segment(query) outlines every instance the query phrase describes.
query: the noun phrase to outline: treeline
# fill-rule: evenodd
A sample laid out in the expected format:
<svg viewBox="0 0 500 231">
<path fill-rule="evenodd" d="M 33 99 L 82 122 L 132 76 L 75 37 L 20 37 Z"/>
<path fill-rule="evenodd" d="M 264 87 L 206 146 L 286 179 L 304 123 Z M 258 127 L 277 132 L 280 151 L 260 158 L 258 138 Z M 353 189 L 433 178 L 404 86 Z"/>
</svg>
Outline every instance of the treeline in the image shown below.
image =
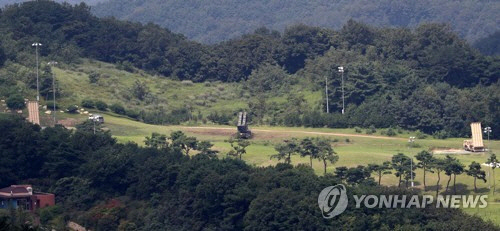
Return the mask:
<svg viewBox="0 0 500 231">
<path fill-rule="evenodd" d="M 206 142 L 200 142 L 177 131 L 168 136 L 155 134 L 145 139 L 148 147 L 139 147 L 136 143 L 119 144 L 107 133 L 98 130 L 94 136 L 89 124 L 80 124 L 75 132 L 59 126 L 43 129 L 20 118 L 0 116 L 0 127 L 3 131 L 0 136 L 0 186 L 27 183 L 33 184 L 36 189 L 56 193 L 57 205 L 38 211 L 43 229 L 63 228 L 69 219 L 94 230 L 196 230 L 207 229 L 230 230 L 295 229 L 306 230 L 326 230 L 332 227 L 355 230 L 380 229 L 392 230 L 399 229 L 465 230 L 472 226 L 482 230 L 499 230 L 491 223 L 486 223 L 479 218 L 464 214 L 461 210 L 428 208 L 422 209 L 373 209 L 369 211 L 354 208 L 353 202 L 338 219 L 323 219 L 317 205 L 317 193 L 324 188 L 344 181 L 339 176 L 330 174 L 318 178 L 308 165 L 294 166 L 282 163 L 274 167 L 251 167 L 236 158 L 211 152 Z M 412 194 L 404 189 L 376 187 L 372 178 L 362 182 L 349 184 L 347 192 L 355 194 Z M 0 213 L 0 226 L 9 228 L 19 225 L 28 226 L 24 217 L 4 219 Z M 188 150 L 198 150 L 196 155 Z"/>
<path fill-rule="evenodd" d="M 251 32 L 262 25 L 281 31 L 287 26 L 299 22 L 314 26 L 339 29 L 349 18 L 376 26 L 397 27 L 415 27 L 424 22 L 438 22 L 451 24 L 457 33 L 471 41 L 488 35 L 493 31 L 499 29 L 496 20 L 500 6 L 497 1 L 484 1 L 464 0 L 460 1 L 444 0 L 437 1 L 429 0 L 414 1 L 396 0 L 339 0 L 333 1 L 325 0 L 309 1 L 301 0 L 275 1 L 257 0 L 244 2 L 232 0 L 226 1 L 222 4 L 215 2 L 203 2 L 195 3 L 179 0 L 167 0 L 163 1 L 151 0 L 142 1 L 124 0 L 109 0 L 95 6 L 92 10 L 95 14 L 101 17 L 109 16 L 146 23 L 151 22 L 184 34 L 192 39 L 206 43 L 215 43 L 237 37 Z"/>
</svg>

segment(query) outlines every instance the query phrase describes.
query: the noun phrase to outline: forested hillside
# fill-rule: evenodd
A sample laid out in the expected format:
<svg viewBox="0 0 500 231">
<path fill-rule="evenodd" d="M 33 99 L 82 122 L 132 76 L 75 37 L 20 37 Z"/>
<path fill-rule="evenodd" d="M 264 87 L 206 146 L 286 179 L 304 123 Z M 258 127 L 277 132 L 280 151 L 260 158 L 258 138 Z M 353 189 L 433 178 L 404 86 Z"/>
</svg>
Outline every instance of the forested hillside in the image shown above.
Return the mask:
<svg viewBox="0 0 500 231">
<path fill-rule="evenodd" d="M 62 3 L 65 2 L 72 4 L 78 4 L 82 2 L 84 2 L 87 4 L 91 5 L 95 5 L 100 2 L 107 1 L 105 0 L 56 0 L 54 1 Z M 28 0 L 0 0 L 0 7 L 4 7 L 3 6 L 12 4 L 17 3 L 25 2 Z"/>
<path fill-rule="evenodd" d="M 290 26 L 282 33 L 262 28 L 238 38 L 213 45 L 205 45 L 191 41 L 180 35 L 152 24 L 145 25 L 110 19 L 100 19 L 91 15 L 89 7 L 84 4 L 74 6 L 58 4 L 50 1 L 36 1 L 8 7 L 2 10 L 0 17 L 1 43 L 0 61 L 6 61 L 2 80 L 3 94 L 8 96 L 10 92 L 22 92 L 33 88 L 33 79 L 19 72 L 26 69 L 12 68 L 15 63 L 27 67 L 33 67 L 33 48 L 29 45 L 34 41 L 42 42 L 41 54 L 43 59 L 52 59 L 66 64 L 76 63 L 83 57 L 114 63 L 126 70 L 131 70 L 135 67 L 169 78 L 199 82 L 210 81 L 241 82 L 241 97 L 234 100 L 248 102 L 248 107 L 255 122 L 274 125 L 327 127 L 350 127 L 354 126 L 399 127 L 413 130 L 418 129 L 441 137 L 454 136 L 466 136 L 469 132 L 469 122 L 480 121 L 492 127 L 500 127 L 500 82 L 500 61 L 498 57 L 484 56 L 453 32 L 450 27 L 440 24 L 422 24 L 414 29 L 400 28 L 376 28 L 350 19 L 339 31 L 303 25 Z M 329 78 L 330 114 L 326 114 L 324 97 L 314 105 L 307 105 L 301 92 L 290 92 L 288 86 L 299 86 L 303 89 L 323 92 L 325 77 Z M 346 116 L 340 115 L 341 107 L 340 76 L 336 71 L 337 66 L 345 66 Z M 268 98 L 276 95 L 285 98 L 286 102 L 269 102 Z M 21 87 L 18 81 L 25 82 L 25 88 Z"/>
<path fill-rule="evenodd" d="M 416 1 L 396 0 L 382 0 L 378 1 L 368 0 L 321 0 L 317 1 L 295 0 L 287 0 L 269 1 L 265 0 L 243 1 L 228 0 L 219 1 L 149 0 L 142 1 L 130 0 L 110 0 L 97 5 L 92 10 L 99 16 L 113 16 L 122 19 L 144 22 L 153 22 L 170 29 L 175 32 L 181 33 L 194 40 L 206 43 L 214 43 L 237 37 L 251 32 L 260 27 L 265 26 L 282 32 L 287 26 L 298 23 L 303 23 L 307 25 L 339 29 L 350 19 L 367 23 L 373 26 L 413 27 L 426 22 L 436 22 L 449 23 L 459 35 L 471 41 L 487 36 L 500 28 L 500 2 L 492 0 L 483 1 L 469 0 L 456 1 L 452 0 L 422 0 Z"/>
</svg>

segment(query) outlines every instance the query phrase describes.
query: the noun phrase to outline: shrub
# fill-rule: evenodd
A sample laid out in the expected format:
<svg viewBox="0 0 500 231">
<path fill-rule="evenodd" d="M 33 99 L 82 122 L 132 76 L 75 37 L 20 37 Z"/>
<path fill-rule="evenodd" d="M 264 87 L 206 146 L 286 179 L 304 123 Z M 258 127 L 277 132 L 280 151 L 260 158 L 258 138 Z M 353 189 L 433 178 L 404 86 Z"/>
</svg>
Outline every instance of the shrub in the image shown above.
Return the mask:
<svg viewBox="0 0 500 231">
<path fill-rule="evenodd" d="M 72 106 L 67 107 L 66 111 L 69 113 L 73 114 L 77 113 L 78 109 L 79 108 L 75 105 L 70 105 Z"/>
<path fill-rule="evenodd" d="M 54 110 L 54 105 L 53 101 L 46 101 L 46 105 L 48 110 Z M 56 102 L 55 108 L 56 110 L 60 108 L 59 107 L 57 103 Z"/>
<path fill-rule="evenodd" d="M 391 128 L 389 128 L 386 133 L 386 135 L 391 137 L 396 135 L 396 132 Z"/>
<path fill-rule="evenodd" d="M 125 115 L 126 114 L 126 110 L 125 109 L 121 104 L 117 103 L 110 105 L 110 109 L 114 112 L 121 115 Z"/>
<path fill-rule="evenodd" d="M 361 133 L 362 132 L 361 128 L 357 127 L 354 128 L 354 129 L 356 133 Z"/>
<path fill-rule="evenodd" d="M 366 130 L 366 134 L 372 134 L 376 133 L 376 130 L 374 126 L 372 125 Z"/>
<path fill-rule="evenodd" d="M 95 105 L 94 101 L 93 101 L 89 99 L 84 99 L 83 101 L 82 99 L 81 105 L 82 107 L 87 108 L 94 108 L 95 106 Z"/>
<path fill-rule="evenodd" d="M 416 133 L 416 138 L 419 139 L 423 139 L 427 138 L 427 135 L 419 130 L 417 130 Z"/>
<path fill-rule="evenodd" d="M 96 101 L 95 104 L 95 105 L 98 110 L 105 111 L 107 110 L 108 106 L 105 102 L 98 100 L 100 101 Z"/>
<path fill-rule="evenodd" d="M 92 71 L 88 76 L 90 84 L 91 83 L 96 83 L 98 82 L 100 78 L 100 74 L 96 72 Z"/>
<path fill-rule="evenodd" d="M 446 131 L 442 130 L 440 131 L 438 131 L 433 133 L 433 137 L 437 139 L 445 139 L 449 137 L 449 135 Z"/>
<path fill-rule="evenodd" d="M 140 113 L 134 110 L 126 110 L 126 115 L 131 118 L 136 119 L 138 119 L 140 115 Z"/>
<path fill-rule="evenodd" d="M 25 104 L 24 99 L 21 95 L 17 94 L 16 94 L 9 96 L 6 101 L 7 106 L 11 109 L 15 110 L 19 110 L 25 108 Z"/>
</svg>

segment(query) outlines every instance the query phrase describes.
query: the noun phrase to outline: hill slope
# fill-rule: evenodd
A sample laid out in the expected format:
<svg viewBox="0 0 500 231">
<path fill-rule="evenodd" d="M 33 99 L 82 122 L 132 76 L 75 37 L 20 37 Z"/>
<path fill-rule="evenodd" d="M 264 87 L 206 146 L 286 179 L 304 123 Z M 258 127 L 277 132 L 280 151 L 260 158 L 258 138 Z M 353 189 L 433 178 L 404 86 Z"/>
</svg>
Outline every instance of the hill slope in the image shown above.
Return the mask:
<svg viewBox="0 0 500 231">
<path fill-rule="evenodd" d="M 283 30 L 286 26 L 297 23 L 338 29 L 351 18 L 355 20 L 379 26 L 414 27 L 424 22 L 438 22 L 449 23 L 462 36 L 470 40 L 481 38 L 500 28 L 500 1 L 484 1 L 466 0 L 462 1 L 442 0 L 436 1 L 432 0 L 412 1 L 399 0 L 395 1 L 389 0 L 376 1 L 368 0 L 339 0 L 335 1 L 325 0 L 316 1 L 294 0 L 269 1 L 265 0 L 245 1 L 227 0 L 219 1 L 149 0 L 142 1 L 128 0 L 111 0 L 96 5 L 92 11 L 99 16 L 114 16 L 121 19 L 143 22 L 153 22 L 201 42 L 212 43 L 230 39 L 251 32 L 260 27 L 264 26 L 272 29 Z"/>
</svg>

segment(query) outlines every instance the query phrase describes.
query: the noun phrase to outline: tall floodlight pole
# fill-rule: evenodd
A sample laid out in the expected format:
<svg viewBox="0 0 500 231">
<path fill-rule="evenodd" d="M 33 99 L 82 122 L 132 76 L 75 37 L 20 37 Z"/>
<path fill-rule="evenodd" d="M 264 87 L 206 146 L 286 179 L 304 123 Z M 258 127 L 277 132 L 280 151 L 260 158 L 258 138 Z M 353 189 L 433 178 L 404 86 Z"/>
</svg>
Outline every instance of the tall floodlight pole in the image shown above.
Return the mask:
<svg viewBox="0 0 500 231">
<path fill-rule="evenodd" d="M 484 133 L 487 133 L 488 139 L 488 150 L 491 151 L 490 136 L 490 134 L 492 131 L 491 127 L 485 127 L 484 129 Z"/>
<path fill-rule="evenodd" d="M 36 53 L 36 82 L 37 90 L 37 94 L 36 98 L 39 103 L 39 69 L 38 52 L 38 47 L 43 45 L 40 43 L 36 42 L 32 44 L 32 47 L 35 47 Z"/>
<path fill-rule="evenodd" d="M 56 119 L 56 98 L 55 81 L 55 74 L 52 73 L 52 77 L 53 95 L 53 113 L 54 127 L 57 124 Z M 47 63 L 49 66 L 53 66 L 58 64 L 58 63 L 54 61 L 51 61 Z"/>
<path fill-rule="evenodd" d="M 345 110 L 345 106 L 344 89 L 344 70 L 343 66 L 339 66 L 341 67 L 338 67 L 338 70 L 341 74 L 341 82 L 342 98 L 342 114 L 344 114 Z"/>
<path fill-rule="evenodd" d="M 325 90 L 326 106 L 326 112 L 329 113 L 329 106 L 328 91 L 328 76 L 325 76 Z"/>
</svg>

